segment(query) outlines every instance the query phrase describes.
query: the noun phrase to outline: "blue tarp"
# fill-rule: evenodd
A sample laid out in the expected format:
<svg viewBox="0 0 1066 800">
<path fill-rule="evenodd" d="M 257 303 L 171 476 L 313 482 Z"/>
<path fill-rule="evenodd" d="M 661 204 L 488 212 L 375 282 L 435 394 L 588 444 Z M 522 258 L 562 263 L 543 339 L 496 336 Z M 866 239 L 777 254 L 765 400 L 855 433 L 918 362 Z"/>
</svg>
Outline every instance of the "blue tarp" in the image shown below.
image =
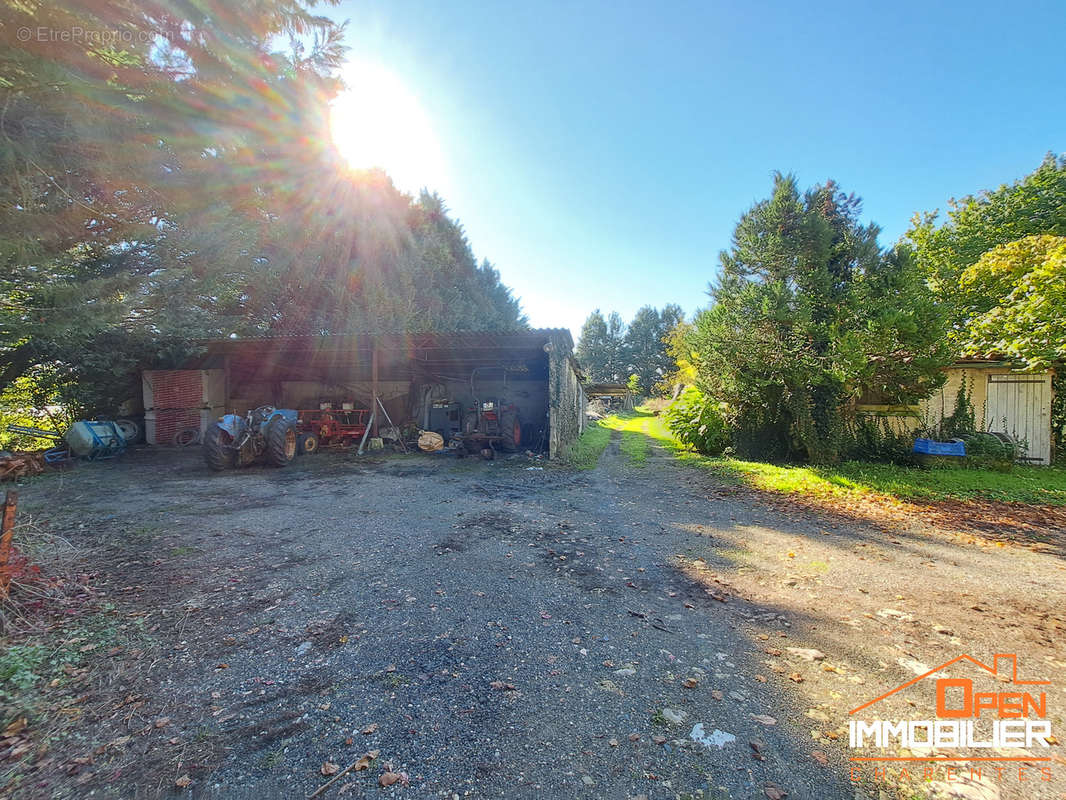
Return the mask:
<svg viewBox="0 0 1066 800">
<path fill-rule="evenodd" d="M 918 453 L 933 455 L 965 457 L 966 453 L 965 444 L 962 440 L 956 440 L 948 442 L 937 441 L 925 438 L 917 438 L 914 443 L 913 452 Z"/>
</svg>

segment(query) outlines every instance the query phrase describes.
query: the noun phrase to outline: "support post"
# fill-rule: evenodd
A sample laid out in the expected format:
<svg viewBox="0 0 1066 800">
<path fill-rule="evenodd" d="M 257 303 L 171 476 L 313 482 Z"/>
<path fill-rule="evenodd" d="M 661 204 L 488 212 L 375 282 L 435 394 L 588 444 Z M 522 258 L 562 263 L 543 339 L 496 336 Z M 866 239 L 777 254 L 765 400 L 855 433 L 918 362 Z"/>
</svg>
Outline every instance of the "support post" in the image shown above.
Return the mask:
<svg viewBox="0 0 1066 800">
<path fill-rule="evenodd" d="M 10 582 L 9 563 L 17 505 L 18 491 L 8 489 L 3 507 L 2 522 L 0 526 L 0 594 L 6 597 L 8 593 Z"/>
<path fill-rule="evenodd" d="M 371 363 L 372 399 L 372 409 L 376 411 L 379 401 L 379 354 L 377 344 L 377 340 L 373 338 L 372 343 Z M 371 434 L 374 438 L 378 436 L 378 419 L 376 414 L 373 415 L 371 427 Z"/>
</svg>

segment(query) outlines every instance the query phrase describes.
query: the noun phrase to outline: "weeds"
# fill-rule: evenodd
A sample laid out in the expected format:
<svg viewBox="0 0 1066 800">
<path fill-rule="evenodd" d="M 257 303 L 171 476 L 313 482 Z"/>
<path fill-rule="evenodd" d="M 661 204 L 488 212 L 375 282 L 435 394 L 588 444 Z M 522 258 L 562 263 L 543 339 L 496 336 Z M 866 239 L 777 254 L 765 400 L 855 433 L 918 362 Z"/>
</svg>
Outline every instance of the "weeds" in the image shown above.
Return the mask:
<svg viewBox="0 0 1066 800">
<path fill-rule="evenodd" d="M 610 429 L 604 426 L 602 421 L 597 421 L 590 424 L 571 448 L 568 459 L 572 466 L 584 470 L 593 469 L 610 440 L 611 433 Z"/>
</svg>

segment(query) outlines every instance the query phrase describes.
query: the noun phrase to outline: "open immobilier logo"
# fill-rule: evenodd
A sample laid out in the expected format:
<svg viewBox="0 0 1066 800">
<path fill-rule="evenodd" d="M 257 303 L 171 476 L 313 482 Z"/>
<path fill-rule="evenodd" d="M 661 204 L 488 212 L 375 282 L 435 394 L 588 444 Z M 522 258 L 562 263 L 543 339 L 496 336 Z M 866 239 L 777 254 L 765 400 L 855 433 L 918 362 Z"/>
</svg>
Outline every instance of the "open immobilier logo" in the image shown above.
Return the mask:
<svg viewBox="0 0 1066 800">
<path fill-rule="evenodd" d="M 941 762 L 958 767 L 969 761 L 987 765 L 1002 778 L 1004 766 L 1018 765 L 1021 780 L 1023 764 L 1037 766 L 1043 779 L 1050 780 L 1050 767 L 1038 765 L 1052 761 L 1045 749 L 1055 742 L 1047 712 L 1047 680 L 1023 680 L 1018 677 L 1018 657 L 1013 654 L 995 654 L 991 667 L 968 655 L 958 656 L 852 710 L 849 725 L 849 745 L 853 751 L 852 762 L 880 764 L 883 768 L 888 761 L 905 770 L 908 762 L 919 762 L 925 777 L 932 777 L 930 768 Z M 885 719 L 877 717 L 876 705 L 926 680 L 935 681 L 935 713 L 919 719 Z M 945 671 L 957 665 L 969 668 L 976 677 L 948 677 Z M 1010 685 L 1006 691 L 981 690 L 994 683 Z"/>
</svg>

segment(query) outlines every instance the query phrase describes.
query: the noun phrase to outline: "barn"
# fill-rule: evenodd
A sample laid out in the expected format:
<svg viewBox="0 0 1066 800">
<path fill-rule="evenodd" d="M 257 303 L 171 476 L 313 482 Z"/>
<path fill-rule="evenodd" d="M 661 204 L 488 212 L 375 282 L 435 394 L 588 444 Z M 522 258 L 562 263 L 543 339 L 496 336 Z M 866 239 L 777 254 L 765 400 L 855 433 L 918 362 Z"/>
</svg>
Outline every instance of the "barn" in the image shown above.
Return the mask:
<svg viewBox="0 0 1066 800">
<path fill-rule="evenodd" d="M 374 437 L 387 428 L 433 430 L 447 436 L 462 429 L 473 410 L 488 403 L 510 412 L 520 428 L 520 448 L 543 452 L 554 458 L 565 454 L 584 428 L 586 403 L 570 333 L 564 329 L 537 329 L 505 332 L 461 332 L 275 336 L 220 339 L 201 342 L 201 352 L 177 370 L 150 370 L 142 374 L 147 441 L 153 444 L 172 444 L 177 436 L 193 427 L 202 431 L 224 411 L 241 413 L 264 404 L 311 413 L 328 410 L 334 418 L 370 423 Z"/>
</svg>

